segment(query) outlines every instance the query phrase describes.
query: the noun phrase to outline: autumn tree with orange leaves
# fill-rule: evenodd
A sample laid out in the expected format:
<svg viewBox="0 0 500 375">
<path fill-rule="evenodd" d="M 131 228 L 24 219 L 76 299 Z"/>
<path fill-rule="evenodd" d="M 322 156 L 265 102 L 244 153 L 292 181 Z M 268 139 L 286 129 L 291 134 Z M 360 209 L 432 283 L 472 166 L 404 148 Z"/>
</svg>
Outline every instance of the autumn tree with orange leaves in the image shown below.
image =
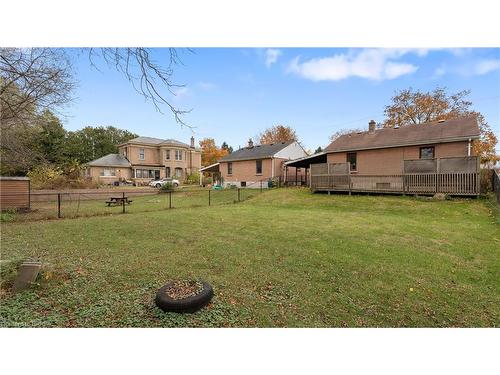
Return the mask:
<svg viewBox="0 0 500 375">
<path fill-rule="evenodd" d="M 282 125 L 276 125 L 267 129 L 259 135 L 259 140 L 258 140 L 260 144 L 268 144 L 275 143 L 286 142 L 299 141 L 295 131 L 291 127 Z"/>
<path fill-rule="evenodd" d="M 207 166 L 218 162 L 218 160 L 229 153 L 227 148 L 217 147 L 214 138 L 203 138 L 205 139 L 198 141 L 201 149 L 201 161 L 203 166 Z"/>
<path fill-rule="evenodd" d="M 402 126 L 425 123 L 440 120 L 447 120 L 471 116 L 476 118 L 480 131 L 480 141 L 474 143 L 474 150 L 481 156 L 481 163 L 486 164 L 494 165 L 496 161 L 500 160 L 500 156 L 496 155 L 495 148 L 497 142 L 497 138 L 491 128 L 482 114 L 472 109 L 472 101 L 466 100 L 471 90 L 464 90 L 450 95 L 446 93 L 446 88 L 442 87 L 438 87 L 432 91 L 426 92 L 415 90 L 411 88 L 399 91 L 391 98 L 391 104 L 386 106 L 384 112 L 386 117 L 382 125 L 386 127 Z"/>
</svg>

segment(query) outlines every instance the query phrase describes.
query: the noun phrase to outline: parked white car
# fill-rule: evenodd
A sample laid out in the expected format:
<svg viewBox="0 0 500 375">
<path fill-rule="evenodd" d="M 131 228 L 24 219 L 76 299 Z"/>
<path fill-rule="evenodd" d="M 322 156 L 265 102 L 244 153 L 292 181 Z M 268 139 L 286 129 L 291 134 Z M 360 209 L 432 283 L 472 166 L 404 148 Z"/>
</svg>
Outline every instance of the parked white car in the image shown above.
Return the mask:
<svg viewBox="0 0 500 375">
<path fill-rule="evenodd" d="M 180 183 L 178 180 L 171 178 L 164 178 L 160 180 L 153 180 L 149 183 L 149 187 L 150 186 L 158 188 L 168 183 L 172 184 L 173 187 L 177 187 L 181 184 Z"/>
</svg>

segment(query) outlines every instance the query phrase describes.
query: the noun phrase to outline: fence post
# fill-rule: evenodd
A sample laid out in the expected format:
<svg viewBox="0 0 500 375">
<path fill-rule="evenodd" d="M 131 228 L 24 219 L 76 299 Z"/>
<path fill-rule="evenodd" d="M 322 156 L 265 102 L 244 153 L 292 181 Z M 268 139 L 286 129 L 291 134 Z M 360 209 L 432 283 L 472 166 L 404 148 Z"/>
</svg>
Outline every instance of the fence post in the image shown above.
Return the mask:
<svg viewBox="0 0 500 375">
<path fill-rule="evenodd" d="M 58 210 L 57 217 L 60 218 L 61 218 L 61 195 L 62 194 L 58 193 Z"/>
<path fill-rule="evenodd" d="M 260 182 L 260 192 L 262 193 L 263 192 L 262 179 Z"/>
<path fill-rule="evenodd" d="M 238 188 L 237 194 L 238 198 L 238 202 L 240 202 L 240 188 Z"/>
<path fill-rule="evenodd" d="M 346 175 L 348 176 L 348 181 L 349 191 L 349 195 L 351 195 L 351 176 L 350 174 Z"/>
<path fill-rule="evenodd" d="M 172 191 L 169 191 L 169 209 L 173 208 L 172 207 Z"/>
<path fill-rule="evenodd" d="M 122 213 L 125 213 L 125 192 L 122 192 Z"/>
<path fill-rule="evenodd" d="M 210 207 L 211 203 L 211 191 L 209 188 L 208 193 L 208 204 Z"/>
</svg>

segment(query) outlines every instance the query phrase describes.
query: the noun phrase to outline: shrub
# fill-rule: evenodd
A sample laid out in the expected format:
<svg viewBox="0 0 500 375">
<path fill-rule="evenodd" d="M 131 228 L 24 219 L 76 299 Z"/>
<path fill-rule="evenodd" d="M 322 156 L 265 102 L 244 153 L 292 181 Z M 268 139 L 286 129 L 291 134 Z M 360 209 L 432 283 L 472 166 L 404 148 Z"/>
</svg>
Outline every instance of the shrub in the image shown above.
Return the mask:
<svg viewBox="0 0 500 375">
<path fill-rule="evenodd" d="M 171 182 L 167 182 L 160 187 L 159 191 L 162 192 L 169 192 L 174 190 L 174 186 Z"/>
<path fill-rule="evenodd" d="M 493 184 L 492 186 L 493 178 L 493 173 L 495 173 L 493 169 L 481 169 L 480 172 L 480 193 L 485 194 L 493 191 Z"/>
<path fill-rule="evenodd" d="M 200 178 L 199 173 L 191 173 L 191 174 L 187 176 L 186 181 L 189 184 L 199 184 L 200 180 Z"/>
<path fill-rule="evenodd" d="M 31 181 L 31 187 L 34 189 L 51 189 L 74 188 L 93 188 L 97 187 L 97 183 L 93 182 L 91 178 L 83 178 L 80 172 L 82 167 L 73 165 L 71 166 L 65 171 L 58 167 L 47 165 L 40 165 L 30 170 L 27 174 Z"/>
</svg>

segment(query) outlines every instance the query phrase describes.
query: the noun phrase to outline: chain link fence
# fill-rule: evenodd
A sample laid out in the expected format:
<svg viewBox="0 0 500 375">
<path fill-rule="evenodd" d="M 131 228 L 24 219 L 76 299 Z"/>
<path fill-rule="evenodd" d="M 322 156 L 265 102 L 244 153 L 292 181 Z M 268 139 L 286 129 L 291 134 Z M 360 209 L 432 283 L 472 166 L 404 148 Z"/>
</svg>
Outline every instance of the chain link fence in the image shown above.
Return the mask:
<svg viewBox="0 0 500 375">
<path fill-rule="evenodd" d="M 147 191 L 141 190 L 111 191 L 101 192 L 97 191 L 81 192 L 30 192 L 29 207 L 21 209 L 8 209 L 2 208 L 2 221 L 30 221 L 54 219 L 84 217 L 130 213 L 146 212 L 193 207 L 216 206 L 241 202 L 261 193 L 263 189 L 241 188 L 232 188 L 219 190 L 196 188 L 189 188 L 163 192 L 151 189 Z M 15 198 L 16 194 L 2 194 L 2 198 L 6 200 Z"/>
</svg>

